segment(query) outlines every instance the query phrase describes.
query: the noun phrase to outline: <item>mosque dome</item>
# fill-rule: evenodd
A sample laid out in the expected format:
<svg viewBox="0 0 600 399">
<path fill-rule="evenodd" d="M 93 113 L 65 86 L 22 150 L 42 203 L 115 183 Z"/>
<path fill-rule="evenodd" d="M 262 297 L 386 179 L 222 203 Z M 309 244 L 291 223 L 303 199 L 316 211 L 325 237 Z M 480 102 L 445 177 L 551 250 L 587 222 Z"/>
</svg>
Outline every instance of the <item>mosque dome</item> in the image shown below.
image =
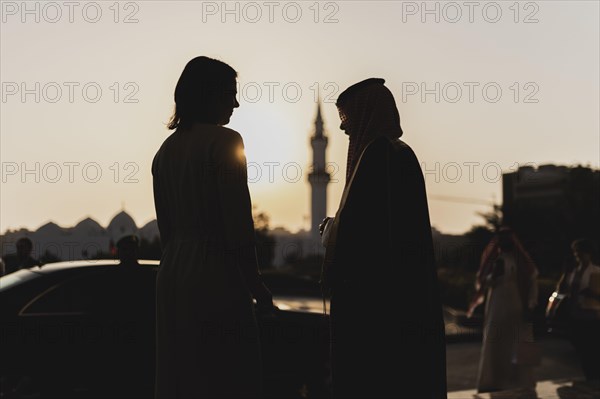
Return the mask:
<svg viewBox="0 0 600 399">
<path fill-rule="evenodd" d="M 122 211 L 114 216 L 110 222 L 107 228 L 108 233 L 115 243 L 121 238 L 128 235 L 138 235 L 138 229 L 132 217 L 124 211 Z"/>
<path fill-rule="evenodd" d="M 140 237 L 149 241 L 153 241 L 155 238 L 160 237 L 157 220 L 155 219 L 149 222 L 139 229 L 139 233 Z"/>
<path fill-rule="evenodd" d="M 54 234 L 58 235 L 63 233 L 63 229 L 55 223 L 50 221 L 45 224 L 37 229 L 35 233 L 48 234 Z"/>
<path fill-rule="evenodd" d="M 93 218 L 87 217 L 76 224 L 73 229 L 75 232 L 82 233 L 89 236 L 95 236 L 102 235 L 105 229 L 97 222 Z"/>
</svg>

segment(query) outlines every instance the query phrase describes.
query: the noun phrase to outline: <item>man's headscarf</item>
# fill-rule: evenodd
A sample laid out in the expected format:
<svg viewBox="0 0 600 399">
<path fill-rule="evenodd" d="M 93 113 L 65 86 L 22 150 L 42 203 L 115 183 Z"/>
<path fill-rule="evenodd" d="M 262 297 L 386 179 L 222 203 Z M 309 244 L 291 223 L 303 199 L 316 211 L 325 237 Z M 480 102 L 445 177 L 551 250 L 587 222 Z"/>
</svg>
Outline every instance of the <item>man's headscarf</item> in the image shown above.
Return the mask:
<svg viewBox="0 0 600 399">
<path fill-rule="evenodd" d="M 400 118 L 393 95 L 388 88 L 384 86 L 385 80 L 377 78 L 370 78 L 351 86 L 340 94 L 336 103 L 342 123 L 341 127 L 349 136 L 349 143 L 347 165 L 346 182 L 349 181 L 360 156 L 370 142 L 381 135 L 393 139 L 401 137 L 403 133 L 400 124 Z"/>
</svg>

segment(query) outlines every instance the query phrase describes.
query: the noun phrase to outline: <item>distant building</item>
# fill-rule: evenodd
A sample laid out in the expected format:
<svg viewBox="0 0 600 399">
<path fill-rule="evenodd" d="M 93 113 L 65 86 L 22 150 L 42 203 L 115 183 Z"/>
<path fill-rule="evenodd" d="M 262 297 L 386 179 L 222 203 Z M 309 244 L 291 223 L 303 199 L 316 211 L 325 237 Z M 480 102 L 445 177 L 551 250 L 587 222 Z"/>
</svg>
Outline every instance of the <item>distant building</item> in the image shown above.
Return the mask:
<svg viewBox="0 0 600 399">
<path fill-rule="evenodd" d="M 132 217 L 123 210 L 114 216 L 106 228 L 89 217 L 82 220 L 74 227 L 62 227 L 50 221 L 35 231 L 26 230 L 8 231 L 0 237 L 1 252 L 2 256 L 16 252 L 15 244 L 17 239 L 24 236 L 30 237 L 34 244 L 33 257 L 40 258 L 47 253 L 60 260 L 77 260 L 94 258 L 98 253 L 114 255 L 115 243 L 124 235 L 136 233 L 140 238 L 151 242 L 160 236 L 156 220 L 152 220 L 142 227 L 138 229 Z M 326 215 L 327 205 L 327 187 L 331 177 L 326 168 L 326 152 L 328 141 L 325 131 L 320 105 L 318 103 L 314 130 L 309 140 L 313 151 L 312 169 L 308 176 L 311 192 L 311 231 L 302 230 L 294 234 L 280 227 L 269 231 L 275 239 L 273 266 L 280 267 L 298 260 L 323 255 L 325 250 L 321 243 L 318 226 Z"/>
<path fill-rule="evenodd" d="M 314 248 L 312 248 L 312 241 L 310 232 L 305 230 L 300 230 L 299 232 L 293 233 L 283 228 L 279 227 L 269 231 L 269 234 L 272 235 L 275 240 L 275 245 L 272 264 L 277 268 L 287 265 L 316 252 Z"/>
<path fill-rule="evenodd" d="M 330 181 L 330 175 L 326 168 L 326 151 L 328 143 L 328 139 L 325 133 L 320 104 L 318 104 L 314 130 L 310 138 L 310 142 L 313 154 L 312 169 L 308 176 L 308 180 L 311 190 L 311 224 L 310 231 L 302 230 L 296 233 L 292 233 L 282 228 L 277 228 L 270 231 L 275 239 L 275 246 L 273 263 L 274 267 L 280 267 L 300 259 L 323 255 L 325 250 L 321 243 L 319 231 L 319 225 L 326 216 L 327 208 L 327 187 Z"/>
<path fill-rule="evenodd" d="M 317 105 L 317 115 L 315 121 L 315 130 L 310 140 L 313 153 L 312 171 L 308 174 L 308 180 L 311 186 L 311 236 L 314 242 L 320 242 L 319 225 L 326 216 L 327 204 L 327 187 L 330 181 L 330 175 L 326 168 L 326 151 L 328 140 L 324 133 L 320 104 Z"/>
<path fill-rule="evenodd" d="M 23 229 L 5 232 L 0 238 L 0 256 L 16 253 L 16 241 L 21 237 L 29 237 L 32 241 L 34 246 L 32 256 L 38 260 L 46 256 L 65 261 L 87 259 L 93 258 L 99 254 L 114 254 L 114 246 L 119 239 L 125 235 L 136 234 L 141 238 L 151 241 L 159 237 L 159 231 L 155 220 L 151 221 L 139 229 L 131 216 L 123 210 L 114 216 L 106 228 L 102 227 L 99 223 L 89 217 L 82 220 L 73 227 L 62 227 L 53 222 L 49 222 L 34 231 Z"/>
<path fill-rule="evenodd" d="M 138 234 L 140 239 L 144 239 L 150 242 L 160 237 L 157 220 L 153 219 L 138 230 Z"/>
<path fill-rule="evenodd" d="M 109 251 L 111 255 L 116 255 L 116 244 L 123 236 L 138 234 L 138 229 L 135 222 L 131 216 L 124 211 L 122 211 L 113 217 L 106 230 L 110 238 L 109 247 Z"/>
<path fill-rule="evenodd" d="M 553 269 L 559 267 L 569 255 L 568 244 L 574 239 L 585 236 L 600 242 L 600 171 L 580 166 L 573 167 L 550 165 L 541 165 L 537 169 L 532 167 L 521 167 L 516 172 L 503 174 L 503 222 L 513 228 L 528 244 L 537 257 L 545 262 L 547 267 Z"/>
</svg>

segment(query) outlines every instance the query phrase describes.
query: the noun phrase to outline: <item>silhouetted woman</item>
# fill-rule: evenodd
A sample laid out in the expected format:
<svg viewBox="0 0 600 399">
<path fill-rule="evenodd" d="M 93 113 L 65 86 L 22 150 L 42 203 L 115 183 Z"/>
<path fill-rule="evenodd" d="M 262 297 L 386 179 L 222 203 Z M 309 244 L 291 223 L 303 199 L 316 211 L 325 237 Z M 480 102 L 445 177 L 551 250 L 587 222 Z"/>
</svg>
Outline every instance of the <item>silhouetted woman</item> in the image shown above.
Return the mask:
<svg viewBox="0 0 600 399">
<path fill-rule="evenodd" d="M 478 392 L 488 392 L 515 389 L 533 390 L 536 384 L 533 373 L 533 368 L 538 356 L 532 353 L 536 346 L 533 340 L 533 328 L 531 320 L 531 314 L 537 303 L 538 290 L 537 285 L 537 268 L 514 233 L 504 226 L 490 242 L 483 252 L 476 282 L 477 292 L 470 306 L 469 315 L 471 315 L 476 306 L 486 300 L 482 351 L 480 360 L 477 385 Z"/>
<path fill-rule="evenodd" d="M 340 127 L 349 137 L 346 185 L 339 208 L 330 228 L 324 265 L 324 281 L 331 291 L 332 388 L 335 397 L 363 397 L 446 398 L 444 325 L 434 262 L 431 230 L 424 181 L 418 160 L 410 147 L 399 139 L 402 133 L 398 111 L 392 94 L 384 85 L 384 79 L 368 79 L 350 87 L 340 95 L 336 103 L 342 123 Z"/>
<path fill-rule="evenodd" d="M 271 294 L 261 281 L 256 260 L 254 231 L 242 137 L 235 131 L 224 127 L 239 104 L 236 99 L 236 72 L 228 64 L 206 57 L 196 57 L 187 64 L 177 84 L 175 92 L 175 111 L 168 127 L 176 131 L 166 139 L 154 157 L 152 167 L 155 207 L 163 250 L 157 281 L 157 355 L 155 394 L 157 398 L 257 396 L 261 394 L 261 374 L 260 349 L 252 295 L 260 305 L 272 306 Z"/>
</svg>

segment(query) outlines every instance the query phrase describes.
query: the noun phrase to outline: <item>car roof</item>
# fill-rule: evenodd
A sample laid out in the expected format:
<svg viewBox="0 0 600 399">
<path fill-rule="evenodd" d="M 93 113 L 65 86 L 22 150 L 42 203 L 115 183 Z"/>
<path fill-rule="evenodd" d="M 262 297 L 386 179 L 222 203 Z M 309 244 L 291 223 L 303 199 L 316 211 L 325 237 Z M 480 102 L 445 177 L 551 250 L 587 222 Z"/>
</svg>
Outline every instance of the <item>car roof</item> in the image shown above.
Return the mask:
<svg viewBox="0 0 600 399">
<path fill-rule="evenodd" d="M 99 259 L 95 260 L 80 260 L 49 263 L 39 266 L 35 266 L 28 269 L 31 271 L 41 273 L 50 273 L 58 271 L 62 271 L 72 269 L 86 267 L 120 266 L 120 261 L 117 259 Z M 153 266 L 159 266 L 159 260 L 138 260 L 139 265 L 144 267 Z"/>
</svg>

